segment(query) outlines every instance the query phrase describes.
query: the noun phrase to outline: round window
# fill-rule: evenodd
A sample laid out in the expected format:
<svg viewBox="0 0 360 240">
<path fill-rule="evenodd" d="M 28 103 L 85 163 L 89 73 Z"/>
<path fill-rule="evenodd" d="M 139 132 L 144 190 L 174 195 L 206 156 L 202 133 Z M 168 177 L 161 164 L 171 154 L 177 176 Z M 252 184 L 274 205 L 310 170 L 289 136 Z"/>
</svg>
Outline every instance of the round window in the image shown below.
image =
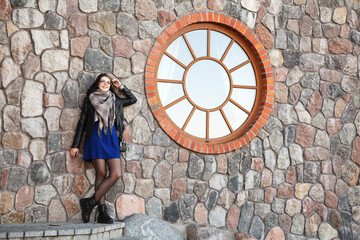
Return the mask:
<svg viewBox="0 0 360 240">
<path fill-rule="evenodd" d="M 269 78 L 265 71 L 272 71 L 267 55 L 262 45 L 252 32 L 238 21 L 215 13 L 189 15 L 172 24 L 162 33 L 149 56 L 146 77 L 146 90 L 149 104 L 157 120 L 168 135 L 181 145 L 194 151 L 205 153 L 218 153 L 230 151 L 241 147 L 250 141 L 260 130 L 268 118 L 273 100 L 273 95 L 266 85 L 273 84 L 273 77 Z M 268 112 L 262 115 L 266 102 Z M 250 39 L 250 34 L 256 41 L 256 46 Z M 220 22 L 222 16 L 224 23 Z"/>
</svg>

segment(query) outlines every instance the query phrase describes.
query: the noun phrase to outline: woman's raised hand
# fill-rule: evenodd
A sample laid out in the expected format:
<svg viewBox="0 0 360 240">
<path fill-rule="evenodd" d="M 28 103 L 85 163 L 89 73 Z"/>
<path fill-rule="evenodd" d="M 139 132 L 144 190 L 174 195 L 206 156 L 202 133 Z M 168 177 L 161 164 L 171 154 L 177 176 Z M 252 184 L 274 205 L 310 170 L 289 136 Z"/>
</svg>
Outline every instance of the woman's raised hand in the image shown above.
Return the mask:
<svg viewBox="0 0 360 240">
<path fill-rule="evenodd" d="M 118 88 L 122 85 L 121 84 L 120 81 L 113 76 L 109 76 L 111 77 L 111 80 L 114 86 Z"/>
</svg>

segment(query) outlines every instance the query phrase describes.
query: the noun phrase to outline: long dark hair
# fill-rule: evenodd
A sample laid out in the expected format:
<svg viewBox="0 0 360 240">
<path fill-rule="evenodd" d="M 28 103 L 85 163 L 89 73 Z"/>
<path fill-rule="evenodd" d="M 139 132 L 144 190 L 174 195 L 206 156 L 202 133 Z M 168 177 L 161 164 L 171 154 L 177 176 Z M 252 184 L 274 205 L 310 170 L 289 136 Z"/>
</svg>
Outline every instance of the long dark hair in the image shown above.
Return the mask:
<svg viewBox="0 0 360 240">
<path fill-rule="evenodd" d="M 112 78 L 107 74 L 106 73 L 102 73 L 100 74 L 99 74 L 95 80 L 87 91 L 87 97 L 89 97 L 89 95 L 93 92 L 95 92 L 98 88 L 99 83 L 101 79 L 101 78 L 105 76 L 106 77 L 110 80 L 110 91 L 116 94 L 115 88 L 112 82 Z"/>
</svg>

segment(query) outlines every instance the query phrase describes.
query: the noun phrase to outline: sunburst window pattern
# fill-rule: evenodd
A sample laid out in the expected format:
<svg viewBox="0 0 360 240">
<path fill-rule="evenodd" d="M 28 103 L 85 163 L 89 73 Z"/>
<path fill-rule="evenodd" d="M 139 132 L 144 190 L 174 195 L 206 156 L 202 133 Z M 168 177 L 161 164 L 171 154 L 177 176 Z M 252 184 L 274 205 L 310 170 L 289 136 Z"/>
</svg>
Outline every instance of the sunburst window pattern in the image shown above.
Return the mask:
<svg viewBox="0 0 360 240">
<path fill-rule="evenodd" d="M 192 136 L 203 139 L 207 142 L 230 135 L 242 126 L 249 117 L 253 109 L 258 89 L 254 68 L 249 57 L 237 41 L 224 32 L 208 29 L 196 29 L 178 36 L 166 49 L 160 60 L 156 77 L 158 93 L 161 103 L 168 117 L 183 131 Z"/>
</svg>

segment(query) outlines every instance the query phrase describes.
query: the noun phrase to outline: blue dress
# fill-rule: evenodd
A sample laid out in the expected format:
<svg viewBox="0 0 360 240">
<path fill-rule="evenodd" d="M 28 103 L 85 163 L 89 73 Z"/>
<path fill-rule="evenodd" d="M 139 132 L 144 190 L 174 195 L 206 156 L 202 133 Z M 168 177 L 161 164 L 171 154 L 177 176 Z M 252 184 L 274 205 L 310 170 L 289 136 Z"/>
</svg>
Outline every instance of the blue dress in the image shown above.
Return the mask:
<svg viewBox="0 0 360 240">
<path fill-rule="evenodd" d="M 92 159 L 107 159 L 120 158 L 119 142 L 118 139 L 116 129 L 114 124 L 112 128 L 112 134 L 110 133 L 110 129 L 108 129 L 106 135 L 103 130 L 103 128 L 100 134 L 101 136 L 100 138 L 98 134 L 98 129 L 99 121 L 95 121 L 92 133 L 91 138 L 87 139 L 85 143 L 84 151 L 84 155 L 83 157 L 84 161 L 92 161 Z"/>
</svg>

